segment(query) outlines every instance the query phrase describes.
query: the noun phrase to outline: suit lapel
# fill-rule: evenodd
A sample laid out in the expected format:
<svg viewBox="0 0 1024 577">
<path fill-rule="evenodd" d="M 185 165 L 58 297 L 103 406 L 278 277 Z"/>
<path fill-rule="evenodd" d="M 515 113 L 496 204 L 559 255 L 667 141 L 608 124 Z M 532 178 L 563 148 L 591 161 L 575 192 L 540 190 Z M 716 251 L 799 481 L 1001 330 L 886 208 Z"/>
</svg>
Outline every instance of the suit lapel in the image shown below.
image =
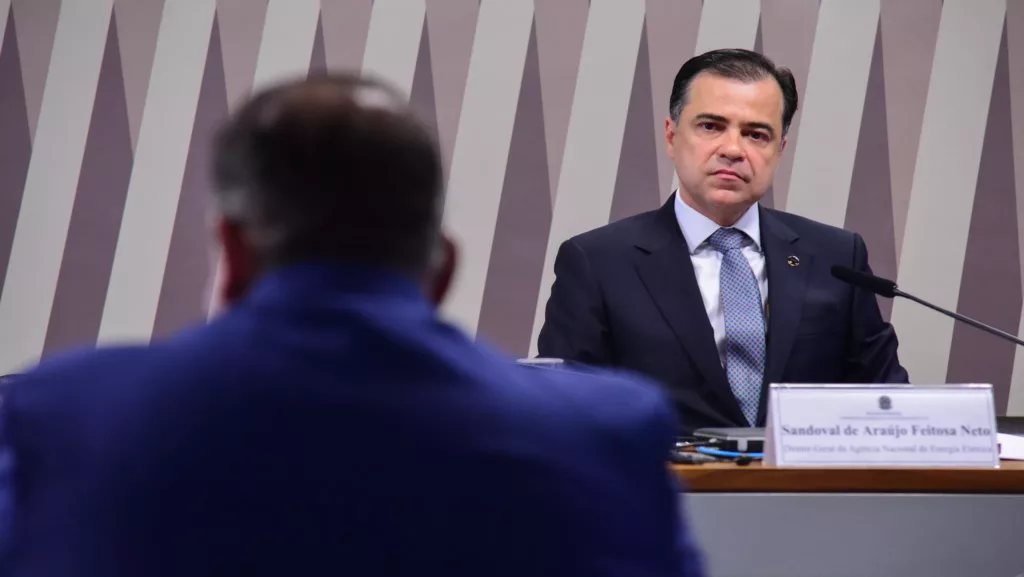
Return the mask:
<svg viewBox="0 0 1024 577">
<path fill-rule="evenodd" d="M 732 418 L 739 422 L 746 420 L 731 390 L 715 344 L 713 331 L 705 309 L 685 239 L 674 216 L 674 195 L 654 216 L 656 221 L 648 237 L 635 245 L 642 253 L 637 262 L 638 274 L 661 313 L 696 367 L 705 378 L 709 393 L 720 399 L 720 406 L 727 407 Z"/>
<path fill-rule="evenodd" d="M 807 285 L 808 276 L 813 264 L 813 255 L 800 243 L 796 234 L 769 211 L 762 209 L 760 215 L 762 243 L 766 261 L 768 284 L 768 311 L 769 317 L 766 368 L 764 378 L 764 390 L 771 383 L 777 383 L 781 379 L 789 353 L 792 348 L 801 316 Z M 765 412 L 765 394 L 762 394 L 761 413 Z"/>
</svg>

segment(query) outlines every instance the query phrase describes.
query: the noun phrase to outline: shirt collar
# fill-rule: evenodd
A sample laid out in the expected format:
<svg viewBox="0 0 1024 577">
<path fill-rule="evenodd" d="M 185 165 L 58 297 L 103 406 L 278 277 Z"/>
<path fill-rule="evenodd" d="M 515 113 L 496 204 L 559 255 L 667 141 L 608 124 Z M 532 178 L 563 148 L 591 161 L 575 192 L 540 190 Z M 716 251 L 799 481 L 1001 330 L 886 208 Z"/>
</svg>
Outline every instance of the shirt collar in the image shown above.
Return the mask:
<svg viewBox="0 0 1024 577">
<path fill-rule="evenodd" d="M 691 254 L 696 253 L 712 234 L 722 227 L 682 201 L 677 189 L 675 194 L 674 207 L 677 221 L 686 241 Z M 759 251 L 761 250 L 761 241 L 758 204 L 754 203 L 732 227 L 745 233 L 753 242 Z"/>
</svg>

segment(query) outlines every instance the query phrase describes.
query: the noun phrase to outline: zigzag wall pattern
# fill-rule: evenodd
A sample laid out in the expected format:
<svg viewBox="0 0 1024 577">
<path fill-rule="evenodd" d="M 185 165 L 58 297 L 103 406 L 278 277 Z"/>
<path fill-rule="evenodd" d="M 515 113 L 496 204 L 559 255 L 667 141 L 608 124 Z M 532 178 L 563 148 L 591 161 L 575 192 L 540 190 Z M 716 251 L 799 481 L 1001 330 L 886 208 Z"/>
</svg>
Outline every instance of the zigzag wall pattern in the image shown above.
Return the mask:
<svg viewBox="0 0 1024 577">
<path fill-rule="evenodd" d="M 462 244 L 465 262 L 445 315 L 515 355 L 531 354 L 558 244 L 574 233 L 657 206 L 672 192 L 673 174 L 660 142 L 671 79 L 685 58 L 713 47 L 736 46 L 760 50 L 796 72 L 802 101 L 768 204 L 860 232 L 868 242 L 875 273 L 896 278 L 905 289 L 1009 331 L 1021 333 L 1024 274 L 1024 2 L 1013 0 L 269 0 L 0 0 L 0 370 L 10 372 L 69 346 L 158 338 L 207 316 L 204 290 L 212 271 L 204 240 L 210 130 L 254 87 L 322 70 L 347 69 L 383 76 L 404 90 L 436 130 L 448 176 L 445 222 Z M 1024 354 L 992 337 L 904 303 L 881 303 L 900 333 L 902 355 L 915 382 L 992 382 L 1000 411 L 1024 415 Z"/>
</svg>

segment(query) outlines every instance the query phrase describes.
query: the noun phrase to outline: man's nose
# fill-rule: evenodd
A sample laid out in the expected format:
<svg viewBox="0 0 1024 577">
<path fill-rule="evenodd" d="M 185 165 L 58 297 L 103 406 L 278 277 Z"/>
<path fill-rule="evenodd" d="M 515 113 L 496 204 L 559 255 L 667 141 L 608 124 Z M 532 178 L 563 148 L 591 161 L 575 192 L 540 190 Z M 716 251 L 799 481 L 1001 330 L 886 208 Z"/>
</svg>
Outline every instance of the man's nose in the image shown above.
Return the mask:
<svg viewBox="0 0 1024 577">
<path fill-rule="evenodd" d="M 723 140 L 719 149 L 719 155 L 731 161 L 738 161 L 744 159 L 744 154 L 741 145 L 741 136 L 731 131 L 727 131 L 723 136 Z"/>
</svg>

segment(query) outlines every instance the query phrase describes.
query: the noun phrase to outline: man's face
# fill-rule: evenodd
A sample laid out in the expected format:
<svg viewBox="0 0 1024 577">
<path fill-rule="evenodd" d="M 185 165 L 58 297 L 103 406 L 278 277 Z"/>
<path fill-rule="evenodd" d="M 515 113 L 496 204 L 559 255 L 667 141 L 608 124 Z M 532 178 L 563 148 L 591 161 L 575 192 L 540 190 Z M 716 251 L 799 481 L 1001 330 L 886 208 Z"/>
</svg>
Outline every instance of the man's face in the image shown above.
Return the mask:
<svg viewBox="0 0 1024 577">
<path fill-rule="evenodd" d="M 772 182 L 777 164 L 785 144 L 782 134 L 783 96 L 777 82 L 771 77 L 755 82 L 745 82 L 701 72 L 691 82 L 688 96 L 677 124 L 670 118 L 666 118 L 666 135 L 667 153 L 672 159 L 679 177 L 681 199 L 699 212 L 723 226 L 730 226 L 753 204 L 761 199 Z"/>
</svg>

